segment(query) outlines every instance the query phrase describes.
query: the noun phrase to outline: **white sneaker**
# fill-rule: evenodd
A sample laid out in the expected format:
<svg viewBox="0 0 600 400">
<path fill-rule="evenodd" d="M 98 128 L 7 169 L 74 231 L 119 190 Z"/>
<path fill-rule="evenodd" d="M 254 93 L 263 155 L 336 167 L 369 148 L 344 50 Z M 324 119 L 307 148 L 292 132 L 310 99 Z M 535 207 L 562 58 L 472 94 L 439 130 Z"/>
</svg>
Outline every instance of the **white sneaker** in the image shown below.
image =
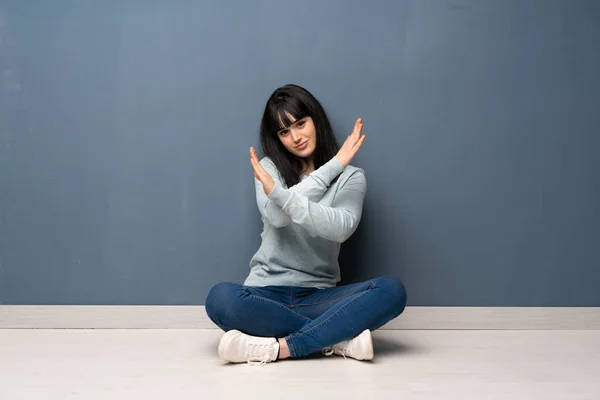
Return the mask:
<svg viewBox="0 0 600 400">
<path fill-rule="evenodd" d="M 220 358 L 228 362 L 236 363 L 247 362 L 250 364 L 258 364 L 262 365 L 268 362 L 275 361 L 277 358 L 279 347 L 278 339 L 251 336 L 243 333 L 237 330 L 229 330 L 222 338 L 218 347 L 218 351 Z"/>
<path fill-rule="evenodd" d="M 359 360 L 373 360 L 373 350 L 372 339 L 370 331 L 366 329 L 359 335 L 349 340 L 337 344 L 329 348 L 323 349 L 323 354 L 329 356 L 333 354 L 345 356 L 343 358 L 350 357 Z"/>
</svg>

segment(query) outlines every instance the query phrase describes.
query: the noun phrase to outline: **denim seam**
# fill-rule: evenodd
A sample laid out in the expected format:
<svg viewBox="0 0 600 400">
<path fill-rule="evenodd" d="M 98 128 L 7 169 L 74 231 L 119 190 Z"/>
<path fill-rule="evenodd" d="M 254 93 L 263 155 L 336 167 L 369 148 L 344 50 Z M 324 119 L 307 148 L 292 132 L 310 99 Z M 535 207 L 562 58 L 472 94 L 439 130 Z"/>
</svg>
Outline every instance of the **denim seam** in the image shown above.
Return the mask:
<svg viewBox="0 0 600 400">
<path fill-rule="evenodd" d="M 300 304 L 296 305 L 296 307 L 307 306 L 312 306 L 321 304 L 330 301 L 339 299 L 347 296 L 354 293 L 360 292 L 360 290 L 355 290 L 357 291 L 353 291 L 345 292 L 337 296 L 323 300 L 323 301 L 316 302 L 304 304 Z M 366 289 L 366 290 L 370 290 L 374 285 L 372 280 L 371 283 Z"/>
<path fill-rule="evenodd" d="M 249 296 L 262 301 L 274 304 L 281 308 L 285 309 L 285 310 L 300 316 L 306 319 L 309 319 L 297 312 L 278 302 L 262 297 L 255 295 L 249 292 L 244 289 L 245 293 Z"/>
<path fill-rule="evenodd" d="M 293 334 L 297 337 L 301 337 L 301 336 L 309 333 L 327 323 L 334 317 L 338 315 L 341 311 L 348 307 L 350 304 L 359 299 L 369 292 L 375 288 L 375 282 L 373 281 L 369 288 L 365 291 L 341 307 L 326 319 L 308 330 L 304 332 L 301 332 L 297 334 Z"/>
</svg>

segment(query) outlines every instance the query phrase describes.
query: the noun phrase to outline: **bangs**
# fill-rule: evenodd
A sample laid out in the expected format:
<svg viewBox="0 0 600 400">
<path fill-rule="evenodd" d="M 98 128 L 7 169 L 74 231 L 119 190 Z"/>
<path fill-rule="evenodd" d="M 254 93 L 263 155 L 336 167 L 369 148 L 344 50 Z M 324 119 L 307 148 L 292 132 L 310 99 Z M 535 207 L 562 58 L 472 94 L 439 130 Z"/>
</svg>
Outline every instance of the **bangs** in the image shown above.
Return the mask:
<svg viewBox="0 0 600 400">
<path fill-rule="evenodd" d="M 296 98 L 287 96 L 279 99 L 270 106 L 268 112 L 268 123 L 267 128 L 269 132 L 276 133 L 280 130 L 288 128 L 292 123 L 309 115 L 308 107 Z"/>
</svg>

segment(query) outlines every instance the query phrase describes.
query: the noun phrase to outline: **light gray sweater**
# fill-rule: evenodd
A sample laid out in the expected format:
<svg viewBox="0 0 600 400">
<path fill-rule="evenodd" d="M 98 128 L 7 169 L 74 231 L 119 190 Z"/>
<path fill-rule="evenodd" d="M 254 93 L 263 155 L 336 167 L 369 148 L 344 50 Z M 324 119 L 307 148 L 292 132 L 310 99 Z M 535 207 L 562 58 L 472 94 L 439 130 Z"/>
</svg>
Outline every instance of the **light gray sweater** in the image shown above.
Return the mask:
<svg viewBox="0 0 600 400">
<path fill-rule="evenodd" d="M 256 199 L 264 226 L 261 236 L 262 243 L 250 262 L 251 271 L 244 284 L 248 286 L 294 286 L 324 288 L 334 286 L 340 281 L 338 258 L 341 243 L 347 240 L 355 231 L 361 219 L 364 198 L 366 193 L 366 178 L 363 169 L 350 166 L 344 167 L 336 157 L 308 175 L 303 174 L 299 183 L 291 188 L 286 187 L 276 165 L 267 156 L 259 162 L 275 181 L 275 187 L 267 197 L 259 180 L 255 178 Z M 332 184 L 330 183 L 339 175 L 339 179 Z"/>
</svg>

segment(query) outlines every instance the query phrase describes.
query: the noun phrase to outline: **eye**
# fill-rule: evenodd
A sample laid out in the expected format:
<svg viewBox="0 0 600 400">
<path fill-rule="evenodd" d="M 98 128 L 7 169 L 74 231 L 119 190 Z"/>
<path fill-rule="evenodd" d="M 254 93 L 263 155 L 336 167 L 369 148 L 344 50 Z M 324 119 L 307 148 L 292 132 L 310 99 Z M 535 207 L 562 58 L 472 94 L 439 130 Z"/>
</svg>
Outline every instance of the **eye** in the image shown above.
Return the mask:
<svg viewBox="0 0 600 400">
<path fill-rule="evenodd" d="M 305 123 L 304 119 L 302 122 L 301 120 L 298 124 L 298 127 L 303 127 Z"/>
<path fill-rule="evenodd" d="M 287 130 L 283 130 L 279 132 L 280 137 L 281 136 L 284 136 L 288 134 L 286 133 L 290 132 L 286 129 Z"/>
</svg>

